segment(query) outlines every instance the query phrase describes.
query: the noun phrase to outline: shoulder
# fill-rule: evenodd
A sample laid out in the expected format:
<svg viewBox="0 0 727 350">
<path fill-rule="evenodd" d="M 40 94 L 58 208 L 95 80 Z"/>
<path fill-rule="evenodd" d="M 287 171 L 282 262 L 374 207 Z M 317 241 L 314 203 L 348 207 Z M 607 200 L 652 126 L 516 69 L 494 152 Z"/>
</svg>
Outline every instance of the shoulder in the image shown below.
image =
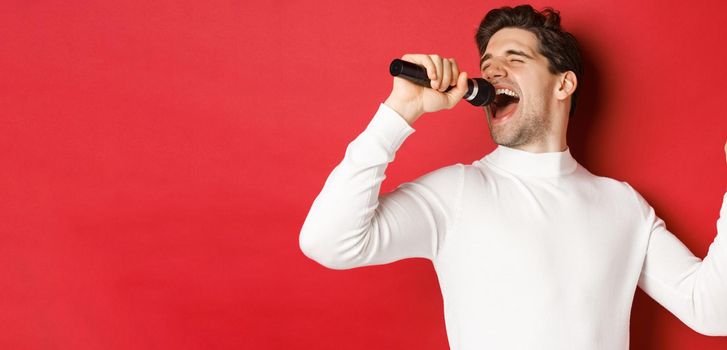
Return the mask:
<svg viewBox="0 0 727 350">
<path fill-rule="evenodd" d="M 452 188 L 459 184 L 463 181 L 465 170 L 466 172 L 466 166 L 460 163 L 449 165 L 427 172 L 410 182 L 424 185 L 435 188 Z"/>
<path fill-rule="evenodd" d="M 597 191 L 610 200 L 622 206 L 626 209 L 635 211 L 645 216 L 649 212 L 650 206 L 644 198 L 632 185 L 627 182 L 604 176 L 598 176 L 588 173 L 594 186 L 596 191 Z M 584 168 L 583 170 L 587 172 Z"/>
<path fill-rule="evenodd" d="M 583 181 L 591 184 L 598 189 L 604 191 L 612 192 L 615 194 L 625 196 L 631 196 L 635 190 L 625 181 L 623 181 L 609 177 L 596 175 L 592 173 L 587 169 L 579 164 L 579 165 L 576 171 L 573 175 L 579 177 Z"/>
<path fill-rule="evenodd" d="M 464 178 L 465 166 L 459 163 L 439 168 L 428 172 L 410 181 L 402 183 L 392 192 L 419 198 L 425 202 L 440 208 L 456 208 L 462 196 L 464 185 Z"/>
<path fill-rule="evenodd" d="M 596 198 L 628 207 L 628 209 L 639 209 L 641 212 L 648 204 L 641 195 L 632 185 L 627 182 L 609 177 L 596 175 L 592 173 L 585 168 L 579 165 L 576 171 L 573 175 L 579 178 L 579 183 L 584 184 L 591 190 L 587 191 L 596 195 Z"/>
</svg>

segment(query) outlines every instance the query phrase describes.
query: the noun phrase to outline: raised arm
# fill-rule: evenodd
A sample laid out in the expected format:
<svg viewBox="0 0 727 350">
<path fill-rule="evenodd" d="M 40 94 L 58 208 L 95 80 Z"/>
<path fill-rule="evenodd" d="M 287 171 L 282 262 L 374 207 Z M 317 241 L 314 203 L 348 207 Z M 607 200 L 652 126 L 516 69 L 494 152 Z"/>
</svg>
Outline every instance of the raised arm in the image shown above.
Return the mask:
<svg viewBox="0 0 727 350">
<path fill-rule="evenodd" d="M 405 137 L 413 132 L 400 116 L 382 104 L 367 129 L 349 144 L 343 160 L 329 176 L 321 192 L 315 200 L 303 225 L 299 238 L 300 246 L 305 255 L 325 266 L 334 269 L 344 269 L 370 265 L 382 264 L 410 257 L 434 258 L 440 245 L 453 225 L 463 180 L 463 165 L 454 165 L 431 172 L 413 181 L 398 186 L 393 192 L 379 196 L 380 186 L 385 177 L 385 168 L 394 158 L 394 153 Z"/>
<path fill-rule="evenodd" d="M 646 215 L 650 233 L 646 257 L 639 281 L 639 286 L 650 296 L 667 309 L 692 329 L 702 334 L 714 336 L 727 336 L 727 241 L 727 195 L 725 193 L 717 225 L 717 234 L 709 248 L 707 256 L 703 260 L 697 257 L 677 238 L 667 230 L 663 221 L 656 216 L 653 209 L 649 206 Z"/>
<path fill-rule="evenodd" d="M 435 89 L 441 85 L 440 91 L 420 87 L 396 77 L 391 96 L 382 104 L 365 130 L 348 145 L 343 160 L 332 171 L 314 202 L 302 227 L 299 238 L 300 247 L 305 255 L 325 266 L 334 269 L 342 269 L 386 263 L 410 257 L 434 258 L 442 242 L 455 223 L 455 215 L 461 195 L 464 167 L 461 163 L 431 172 L 411 182 L 402 184 L 390 193 L 380 195 L 380 186 L 385 177 L 385 169 L 406 137 L 414 132 L 411 126 L 422 114 L 452 107 L 461 99 L 466 89 L 466 74 L 458 72 L 455 61 L 429 55 L 405 55 L 403 59 L 426 66 Z M 456 84 L 456 88 L 444 93 L 447 86 Z"/>
</svg>

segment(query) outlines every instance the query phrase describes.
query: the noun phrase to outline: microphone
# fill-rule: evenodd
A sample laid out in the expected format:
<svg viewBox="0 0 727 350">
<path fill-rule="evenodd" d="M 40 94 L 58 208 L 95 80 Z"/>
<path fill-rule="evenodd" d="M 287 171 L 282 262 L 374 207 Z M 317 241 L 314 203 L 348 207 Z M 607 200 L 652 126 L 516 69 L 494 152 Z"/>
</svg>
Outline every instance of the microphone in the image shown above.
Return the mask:
<svg viewBox="0 0 727 350">
<path fill-rule="evenodd" d="M 424 87 L 431 88 L 431 82 L 427 75 L 426 68 L 410 62 L 399 59 L 394 59 L 391 63 L 389 69 L 391 76 L 403 78 L 416 84 Z M 494 100 L 495 94 L 494 86 L 490 84 L 487 80 L 480 78 L 476 78 L 467 80 L 468 89 L 463 98 L 475 106 L 482 106 L 490 104 Z M 454 86 L 450 86 L 445 92 L 451 90 Z"/>
</svg>

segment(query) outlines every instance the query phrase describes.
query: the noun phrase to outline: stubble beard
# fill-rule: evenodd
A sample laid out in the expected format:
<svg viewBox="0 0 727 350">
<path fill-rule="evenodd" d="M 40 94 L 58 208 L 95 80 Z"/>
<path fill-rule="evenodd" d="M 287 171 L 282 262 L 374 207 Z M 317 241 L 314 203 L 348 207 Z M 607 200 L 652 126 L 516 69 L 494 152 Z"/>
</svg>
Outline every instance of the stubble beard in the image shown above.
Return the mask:
<svg viewBox="0 0 727 350">
<path fill-rule="evenodd" d="M 536 115 L 532 110 L 528 111 L 524 110 L 521 115 L 503 125 L 498 125 L 493 127 L 492 123 L 488 123 L 488 125 L 492 139 L 496 144 L 512 148 L 514 148 L 543 141 L 550 127 L 548 119 Z M 547 115 L 546 110 L 543 115 Z"/>
</svg>

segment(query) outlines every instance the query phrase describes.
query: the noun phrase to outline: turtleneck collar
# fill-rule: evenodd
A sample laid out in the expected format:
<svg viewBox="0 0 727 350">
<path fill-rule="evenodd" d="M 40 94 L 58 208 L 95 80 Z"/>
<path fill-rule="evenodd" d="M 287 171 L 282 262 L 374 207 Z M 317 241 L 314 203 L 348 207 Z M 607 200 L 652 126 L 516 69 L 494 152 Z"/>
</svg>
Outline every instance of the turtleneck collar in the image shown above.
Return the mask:
<svg viewBox="0 0 727 350">
<path fill-rule="evenodd" d="M 550 177 L 559 176 L 569 174 L 576 170 L 578 163 L 572 156 L 568 148 L 562 152 L 533 153 L 499 145 L 494 151 L 482 158 L 484 162 L 518 175 Z"/>
</svg>

